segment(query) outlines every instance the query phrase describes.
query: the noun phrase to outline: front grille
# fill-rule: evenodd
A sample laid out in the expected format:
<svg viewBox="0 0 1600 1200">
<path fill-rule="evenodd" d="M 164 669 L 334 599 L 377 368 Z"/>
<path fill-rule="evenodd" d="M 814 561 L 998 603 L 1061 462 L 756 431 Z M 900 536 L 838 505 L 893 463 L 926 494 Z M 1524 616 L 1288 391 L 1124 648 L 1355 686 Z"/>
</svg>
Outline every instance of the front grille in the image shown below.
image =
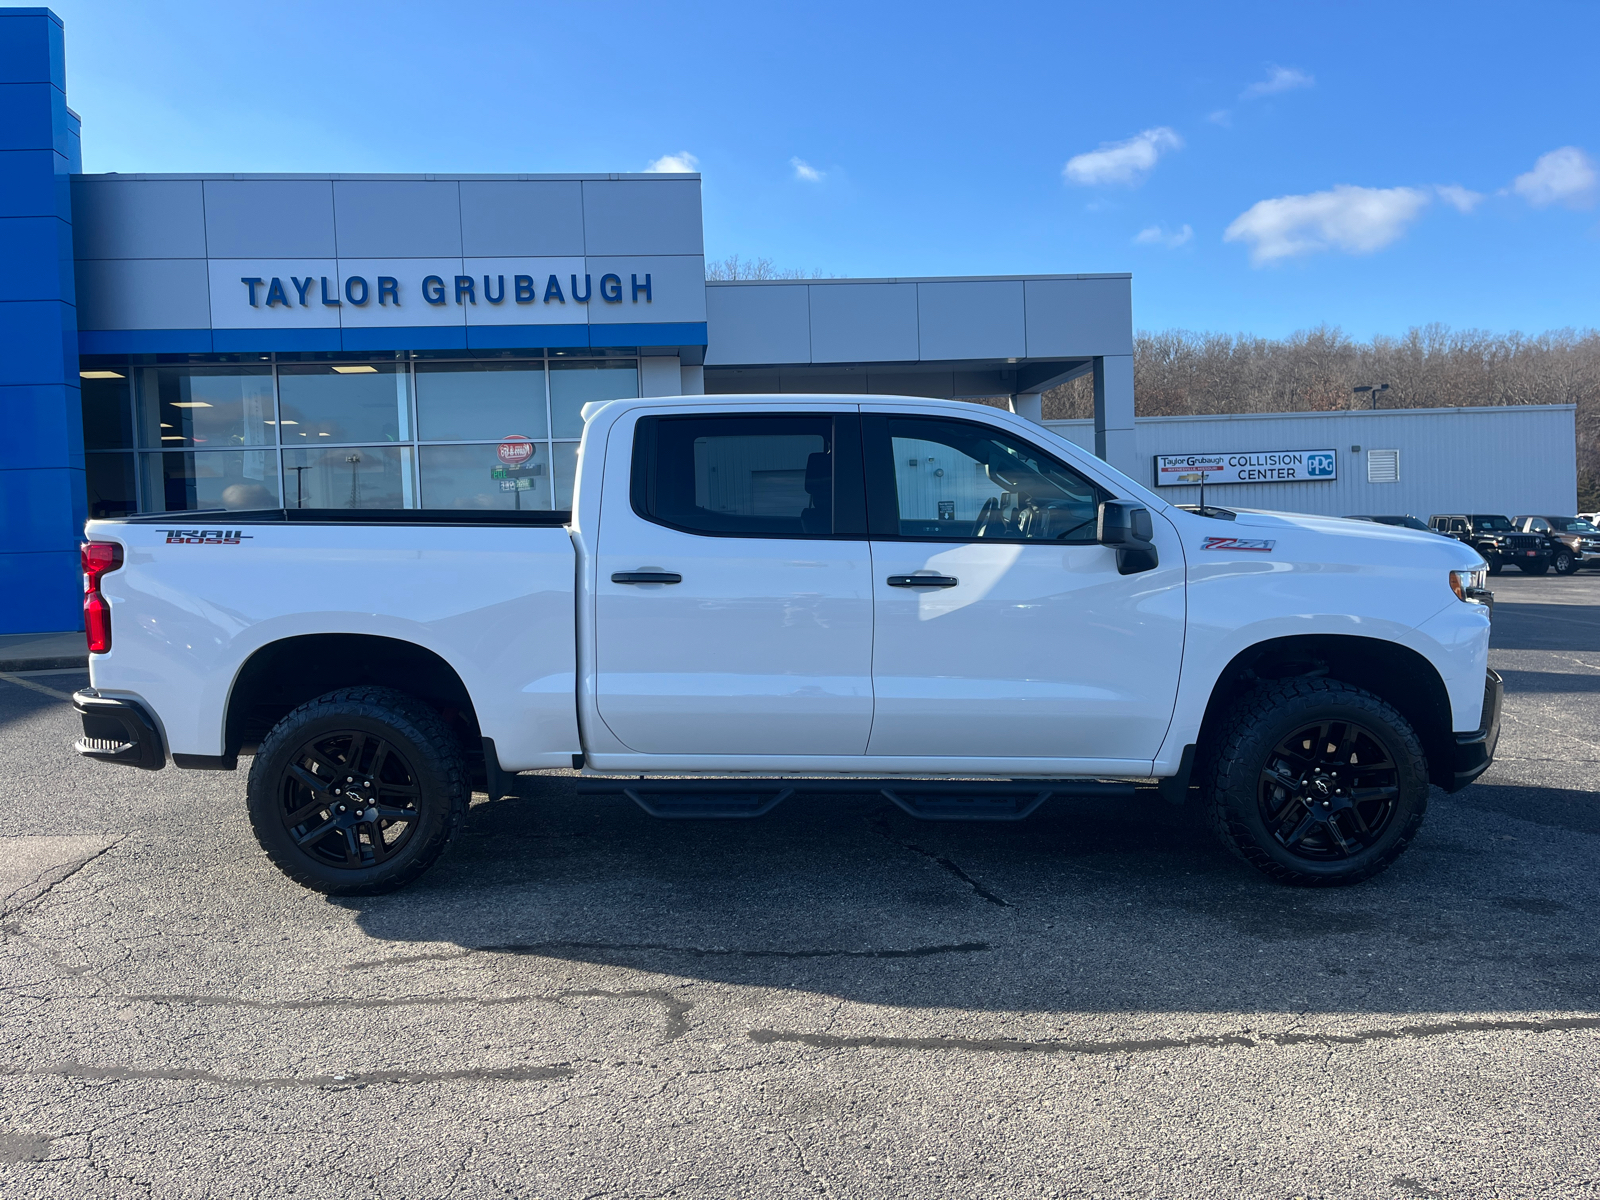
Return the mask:
<svg viewBox="0 0 1600 1200">
<path fill-rule="evenodd" d="M 1533 535 L 1508 535 L 1505 539 L 1511 549 L 1524 551 L 1529 550 L 1537 550 L 1541 548 L 1543 539 Z"/>
</svg>

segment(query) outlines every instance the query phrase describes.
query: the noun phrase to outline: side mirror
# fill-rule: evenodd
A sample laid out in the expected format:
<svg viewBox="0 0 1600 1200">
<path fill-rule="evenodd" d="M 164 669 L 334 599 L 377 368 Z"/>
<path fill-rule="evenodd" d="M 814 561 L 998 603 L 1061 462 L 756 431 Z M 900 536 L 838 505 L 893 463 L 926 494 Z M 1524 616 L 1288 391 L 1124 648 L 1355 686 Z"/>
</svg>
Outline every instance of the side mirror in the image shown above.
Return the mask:
<svg viewBox="0 0 1600 1200">
<path fill-rule="evenodd" d="M 1098 542 L 1116 549 L 1119 574 L 1127 575 L 1152 570 L 1159 565 L 1159 557 L 1153 542 L 1153 519 L 1147 508 L 1127 501 L 1112 500 L 1104 502 L 1099 507 Z"/>
</svg>

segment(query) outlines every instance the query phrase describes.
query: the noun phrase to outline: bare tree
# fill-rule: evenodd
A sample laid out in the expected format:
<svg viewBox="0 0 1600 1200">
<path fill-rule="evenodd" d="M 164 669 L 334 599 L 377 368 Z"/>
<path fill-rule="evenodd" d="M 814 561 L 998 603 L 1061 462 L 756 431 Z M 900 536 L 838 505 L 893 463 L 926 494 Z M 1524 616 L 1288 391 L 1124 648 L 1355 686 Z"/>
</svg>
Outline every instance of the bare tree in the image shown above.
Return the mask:
<svg viewBox="0 0 1600 1200">
<path fill-rule="evenodd" d="M 1447 407 L 1563 403 L 1575 403 L 1580 506 L 1586 511 L 1600 507 L 1600 331 L 1565 329 L 1534 336 L 1458 330 L 1435 324 L 1410 329 L 1403 337 L 1357 342 L 1336 328 L 1318 327 L 1280 339 L 1175 330 L 1138 333 L 1135 338 L 1135 403 L 1139 416 L 1257 412 L 1312 412 L 1366 407 L 1372 401 L 1352 390 L 1358 384 L 1389 383 L 1379 402 L 1384 407 Z M 1092 379 L 1083 376 L 1044 395 L 1046 419 L 1086 418 L 1093 415 Z"/>
<path fill-rule="evenodd" d="M 706 265 L 706 279 L 710 281 L 806 279 L 824 278 L 822 272 L 817 270 L 808 271 L 796 268 L 777 268 L 771 258 L 742 259 L 738 254 L 733 254 L 722 260 L 709 260 Z"/>
</svg>

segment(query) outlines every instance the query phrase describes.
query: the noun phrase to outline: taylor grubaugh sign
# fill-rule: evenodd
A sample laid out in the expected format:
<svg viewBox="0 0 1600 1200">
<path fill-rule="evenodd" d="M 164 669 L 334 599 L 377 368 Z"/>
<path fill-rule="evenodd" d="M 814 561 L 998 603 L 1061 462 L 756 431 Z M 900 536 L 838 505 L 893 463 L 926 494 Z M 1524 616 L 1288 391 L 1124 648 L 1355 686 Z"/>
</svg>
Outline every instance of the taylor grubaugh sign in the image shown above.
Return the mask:
<svg viewBox="0 0 1600 1200">
<path fill-rule="evenodd" d="M 1155 476 L 1157 486 L 1191 486 L 1202 483 L 1296 482 L 1333 480 L 1337 478 L 1337 454 L 1333 449 L 1311 450 L 1155 455 Z"/>
</svg>

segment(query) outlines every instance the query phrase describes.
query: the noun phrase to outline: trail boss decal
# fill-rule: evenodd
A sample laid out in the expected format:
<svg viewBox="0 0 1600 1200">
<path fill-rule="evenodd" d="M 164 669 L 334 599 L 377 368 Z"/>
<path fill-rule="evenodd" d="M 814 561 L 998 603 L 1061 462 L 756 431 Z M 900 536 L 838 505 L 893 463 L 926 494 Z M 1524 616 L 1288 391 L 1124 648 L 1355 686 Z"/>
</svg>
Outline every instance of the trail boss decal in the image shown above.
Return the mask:
<svg viewBox="0 0 1600 1200">
<path fill-rule="evenodd" d="M 1206 537 L 1203 543 L 1201 550 L 1232 551 L 1247 551 L 1271 553 L 1276 541 L 1268 539 L 1245 539 L 1230 537 Z"/>
<path fill-rule="evenodd" d="M 209 529 L 167 529 L 166 534 L 166 544 L 201 545 L 239 545 L 241 541 L 250 539 L 252 535 L 245 535 L 239 530 Z"/>
</svg>

